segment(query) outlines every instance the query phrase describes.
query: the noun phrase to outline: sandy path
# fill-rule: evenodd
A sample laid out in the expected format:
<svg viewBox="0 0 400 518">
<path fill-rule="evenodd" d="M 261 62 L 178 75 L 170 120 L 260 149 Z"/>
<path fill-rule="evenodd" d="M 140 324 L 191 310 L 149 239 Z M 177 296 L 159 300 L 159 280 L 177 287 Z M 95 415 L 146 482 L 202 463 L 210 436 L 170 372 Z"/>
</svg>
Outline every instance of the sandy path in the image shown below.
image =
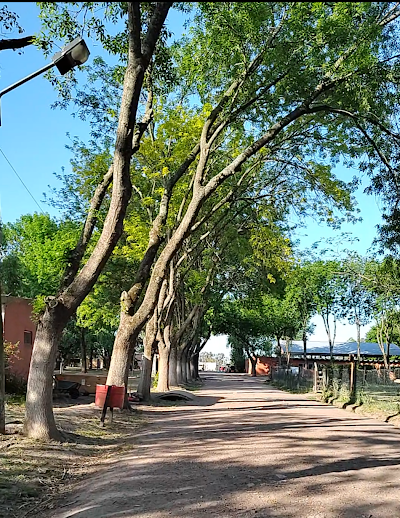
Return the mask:
<svg viewBox="0 0 400 518">
<path fill-rule="evenodd" d="M 174 407 L 154 408 L 149 411 L 150 424 L 142 432 L 132 453 L 100 465 L 98 473 L 79 486 L 49 517 L 54 518 L 159 518 L 167 517 L 186 518 L 209 517 L 354 518 L 400 518 L 400 430 L 386 424 L 309 400 L 304 396 L 288 394 L 267 386 L 261 380 L 233 374 L 206 375 L 204 390 L 199 391 L 194 403 Z"/>
</svg>

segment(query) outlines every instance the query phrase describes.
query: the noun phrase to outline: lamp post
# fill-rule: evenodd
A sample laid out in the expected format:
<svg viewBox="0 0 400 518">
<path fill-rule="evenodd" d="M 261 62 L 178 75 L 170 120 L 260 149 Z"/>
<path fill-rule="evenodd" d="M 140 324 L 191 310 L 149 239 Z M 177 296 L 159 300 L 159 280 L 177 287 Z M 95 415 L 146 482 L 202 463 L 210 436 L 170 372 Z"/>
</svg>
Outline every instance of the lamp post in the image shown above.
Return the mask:
<svg viewBox="0 0 400 518">
<path fill-rule="evenodd" d="M 29 75 L 0 91 L 0 103 L 2 96 L 39 75 L 56 66 L 60 73 L 64 75 L 73 68 L 86 62 L 90 54 L 90 52 L 83 38 L 77 37 L 70 43 L 61 49 L 62 50 L 54 55 L 51 62 L 35 72 Z M 1 295 L 1 276 L 0 279 L 0 369 L 0 434 L 5 434 L 5 356 L 3 334 L 3 321 Z M 1 212 L 0 213 L 0 270 L 1 268 L 1 255 L 2 235 Z M 0 105 L 0 127 L 1 125 L 1 103 Z"/>
<path fill-rule="evenodd" d="M 64 75 L 73 68 L 86 62 L 90 54 L 90 52 L 83 38 L 77 37 L 72 42 L 67 45 L 59 52 L 54 55 L 51 62 L 38 70 L 0 91 L 0 102 L 2 96 L 39 75 L 56 66 L 60 73 Z M 1 125 L 1 107 L 0 109 L 0 127 Z"/>
</svg>

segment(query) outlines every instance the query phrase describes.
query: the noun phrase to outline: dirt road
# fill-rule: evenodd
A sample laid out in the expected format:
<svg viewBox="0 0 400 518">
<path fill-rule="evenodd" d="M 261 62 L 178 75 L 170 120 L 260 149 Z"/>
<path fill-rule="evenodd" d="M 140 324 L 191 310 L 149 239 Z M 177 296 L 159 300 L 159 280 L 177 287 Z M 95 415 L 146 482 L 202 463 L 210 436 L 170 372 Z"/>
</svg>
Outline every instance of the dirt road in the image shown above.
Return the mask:
<svg viewBox="0 0 400 518">
<path fill-rule="evenodd" d="M 149 409 L 150 423 L 138 437 L 137 444 L 132 453 L 99 466 L 97 474 L 78 486 L 48 517 L 54 518 L 189 518 L 206 517 L 337 518 L 400 518 L 400 430 L 386 424 L 309 400 L 304 396 L 288 394 L 267 386 L 261 380 L 233 374 L 206 374 L 204 389 L 198 392 L 194 402 L 180 406 Z"/>
</svg>

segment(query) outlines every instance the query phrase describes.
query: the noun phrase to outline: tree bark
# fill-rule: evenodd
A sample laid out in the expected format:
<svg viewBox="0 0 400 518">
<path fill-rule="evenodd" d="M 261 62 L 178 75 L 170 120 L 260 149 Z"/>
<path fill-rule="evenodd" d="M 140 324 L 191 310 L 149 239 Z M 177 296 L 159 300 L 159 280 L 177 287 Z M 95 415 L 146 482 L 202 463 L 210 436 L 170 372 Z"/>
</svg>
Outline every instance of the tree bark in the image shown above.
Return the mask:
<svg viewBox="0 0 400 518">
<path fill-rule="evenodd" d="M 156 331 L 154 319 L 154 314 L 152 318 L 147 324 L 146 329 L 146 333 L 144 343 L 144 350 L 141 367 L 141 375 L 139 383 L 137 392 L 140 394 L 144 401 L 148 401 L 150 398 L 151 387 L 152 365 L 153 357 L 152 352 L 155 344 L 156 338 Z"/>
<path fill-rule="evenodd" d="M 165 392 L 169 390 L 168 369 L 169 349 L 166 347 L 159 347 L 159 360 L 158 381 L 157 390 L 161 392 Z"/>
<path fill-rule="evenodd" d="M 54 306 L 48 305 L 38 324 L 32 355 L 28 381 L 26 401 L 26 410 L 24 426 L 24 433 L 34 439 L 60 439 L 61 436 L 56 427 L 52 406 L 53 392 L 53 376 L 58 347 L 64 327 L 71 315 L 62 304 L 58 303 Z"/>
<path fill-rule="evenodd" d="M 192 379 L 195 380 L 199 380 L 199 372 L 198 368 L 199 360 L 199 354 L 197 353 L 191 357 L 190 362 Z"/>
<path fill-rule="evenodd" d="M 171 344 L 171 347 L 169 359 L 169 384 L 172 388 L 173 386 L 177 387 L 179 385 L 177 371 L 178 366 L 178 362 L 177 347 Z"/>
<path fill-rule="evenodd" d="M 115 341 L 106 383 L 108 385 L 114 385 L 121 386 L 125 384 L 126 374 L 127 369 L 129 369 L 129 365 L 130 347 L 132 336 L 130 324 L 130 317 L 125 313 L 121 313 L 119 326 L 117 333 L 117 339 Z"/>
<path fill-rule="evenodd" d="M 26 36 L 21 38 L 1 39 L 0 42 L 0 51 L 5 50 L 14 50 L 18 49 L 23 48 L 32 44 L 33 44 L 33 36 Z"/>
<path fill-rule="evenodd" d="M 186 369 L 187 361 L 187 351 L 186 346 L 184 346 L 181 353 L 180 358 L 180 362 L 181 380 L 181 384 L 183 385 L 187 384 L 188 379 L 187 378 L 187 367 Z"/>
</svg>

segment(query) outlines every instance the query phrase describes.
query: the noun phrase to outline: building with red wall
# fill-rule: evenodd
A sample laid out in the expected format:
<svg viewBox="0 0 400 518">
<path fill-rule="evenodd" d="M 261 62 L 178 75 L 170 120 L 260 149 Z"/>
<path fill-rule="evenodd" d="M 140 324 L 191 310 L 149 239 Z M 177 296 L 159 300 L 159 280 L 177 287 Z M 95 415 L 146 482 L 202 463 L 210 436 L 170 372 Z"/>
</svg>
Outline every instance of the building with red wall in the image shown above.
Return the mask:
<svg viewBox="0 0 400 518">
<path fill-rule="evenodd" d="M 20 378 L 27 380 L 28 376 L 32 351 L 36 330 L 36 325 L 32 319 L 32 307 L 30 299 L 10 296 L 1 296 L 1 308 L 3 321 L 4 341 L 13 344 L 18 344 L 16 354 L 11 357 L 9 363 L 9 368 L 11 373 Z"/>
</svg>

